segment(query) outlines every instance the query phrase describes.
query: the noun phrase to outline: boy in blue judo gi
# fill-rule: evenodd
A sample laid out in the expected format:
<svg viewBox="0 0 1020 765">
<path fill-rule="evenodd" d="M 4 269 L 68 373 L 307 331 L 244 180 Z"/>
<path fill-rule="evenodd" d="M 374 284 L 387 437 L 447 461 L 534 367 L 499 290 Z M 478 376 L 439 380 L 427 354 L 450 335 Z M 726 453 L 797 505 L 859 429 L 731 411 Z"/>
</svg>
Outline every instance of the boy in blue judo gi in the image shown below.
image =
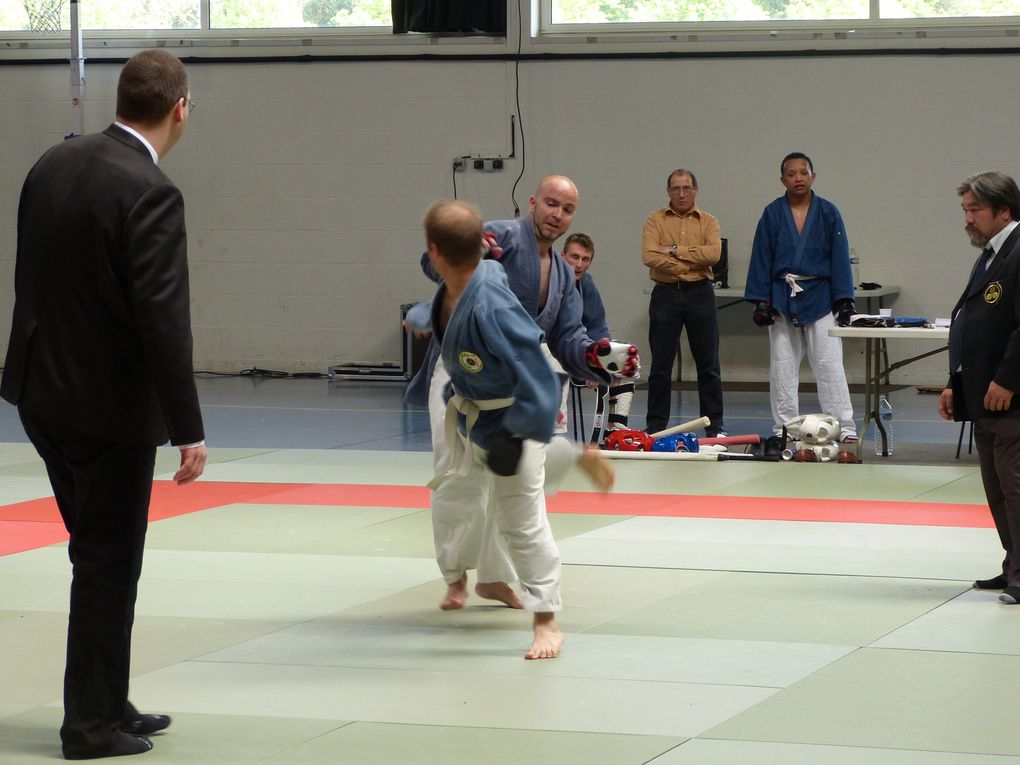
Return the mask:
<svg viewBox="0 0 1020 765">
<path fill-rule="evenodd" d="M 835 205 L 811 191 L 815 176 L 810 158 L 798 152 L 787 155 L 781 163 L 781 179 L 787 193 L 766 206 L 755 232 L 744 298 L 755 305 L 753 320 L 759 326 L 768 326 L 770 345 L 770 400 L 776 434 L 782 433 L 783 424 L 799 415 L 799 369 L 805 351 L 816 380 L 821 410 L 840 421 L 840 443 L 857 443 L 857 435 L 844 367 L 841 340 L 827 335 L 830 327 L 848 325 L 855 310 L 849 247 L 843 221 Z"/>
<path fill-rule="evenodd" d="M 480 512 L 476 497 L 484 497 L 520 578 L 524 608 L 534 613 L 534 639 L 525 659 L 556 658 L 564 639 L 554 619 L 561 606 L 559 553 L 545 513 L 546 472 L 561 474 L 576 462 L 604 492 L 613 485 L 613 467 L 595 450 L 580 452 L 563 438 L 552 439 L 561 397 L 561 381 L 542 348 L 543 334 L 510 289 L 503 267 L 491 260 L 481 260 L 483 236 L 481 215 L 465 202 L 447 201 L 434 204 L 424 218 L 429 263 L 443 280 L 432 303 L 431 326 L 451 382 L 444 425 L 447 455 L 437 466 L 433 489 L 452 484 L 467 490 L 453 513 L 449 507 L 442 522 L 452 524 L 445 564 L 455 568 L 442 572 L 451 589 L 464 589 L 466 567 L 457 564 L 458 548 L 468 543 L 469 517 Z"/>
</svg>

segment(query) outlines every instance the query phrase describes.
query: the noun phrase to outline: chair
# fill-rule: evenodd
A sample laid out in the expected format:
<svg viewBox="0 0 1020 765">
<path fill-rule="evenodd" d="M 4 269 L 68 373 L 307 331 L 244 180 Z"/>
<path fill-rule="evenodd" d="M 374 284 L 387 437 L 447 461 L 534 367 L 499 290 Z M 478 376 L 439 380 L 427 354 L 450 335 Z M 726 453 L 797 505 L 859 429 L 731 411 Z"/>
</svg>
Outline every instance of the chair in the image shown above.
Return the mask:
<svg viewBox="0 0 1020 765">
<path fill-rule="evenodd" d="M 970 427 L 968 439 L 968 454 L 971 454 L 973 450 L 973 421 L 961 421 L 961 426 L 956 453 L 956 458 L 959 459 L 961 451 L 965 428 L 969 425 Z"/>
<path fill-rule="evenodd" d="M 584 430 L 583 393 L 589 389 L 583 382 L 571 379 L 569 382 L 571 403 L 571 418 L 574 441 L 585 441 Z M 599 444 L 603 435 L 608 387 L 600 385 L 596 390 L 596 408 L 588 441 L 593 444 Z"/>
</svg>

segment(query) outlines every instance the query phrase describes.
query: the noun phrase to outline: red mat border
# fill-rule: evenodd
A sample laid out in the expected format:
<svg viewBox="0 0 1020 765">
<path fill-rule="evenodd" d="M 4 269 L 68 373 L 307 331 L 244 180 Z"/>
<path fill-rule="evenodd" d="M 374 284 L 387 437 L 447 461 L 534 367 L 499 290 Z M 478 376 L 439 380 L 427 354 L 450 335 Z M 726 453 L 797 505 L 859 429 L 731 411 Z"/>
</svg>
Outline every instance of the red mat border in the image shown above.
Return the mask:
<svg viewBox="0 0 1020 765">
<path fill-rule="evenodd" d="M 548 501 L 548 511 L 553 513 L 787 521 L 857 523 L 980 528 L 993 527 L 986 505 L 946 503 L 862 500 L 621 493 L 601 495 L 588 492 L 562 492 Z M 201 481 L 178 488 L 172 481 L 154 481 L 150 513 L 150 522 L 236 503 L 376 507 L 428 508 L 430 494 L 426 487 L 335 484 L 255 483 Z M 61 542 L 67 538 L 53 497 L 0 506 L 0 556 Z"/>
</svg>

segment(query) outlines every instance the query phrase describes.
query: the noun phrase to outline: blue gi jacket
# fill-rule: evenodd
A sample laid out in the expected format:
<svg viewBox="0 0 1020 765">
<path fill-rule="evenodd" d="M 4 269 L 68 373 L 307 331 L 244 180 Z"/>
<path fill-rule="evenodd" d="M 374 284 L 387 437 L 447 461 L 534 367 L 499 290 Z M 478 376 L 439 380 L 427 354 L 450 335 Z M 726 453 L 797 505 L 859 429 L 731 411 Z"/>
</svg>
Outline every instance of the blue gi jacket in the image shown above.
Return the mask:
<svg viewBox="0 0 1020 765">
<path fill-rule="evenodd" d="M 441 354 L 455 391 L 465 399 L 486 400 L 513 397 L 515 402 L 507 408 L 481 412 L 470 434 L 471 441 L 484 448 L 491 434 L 501 427 L 520 437 L 546 442 L 551 440 L 560 405 L 562 384 L 540 348 L 545 336 L 510 290 L 505 272 L 495 261 L 482 261 L 461 296 L 444 332 L 439 332 L 438 323 L 433 315 L 434 336 L 441 345 Z M 445 286 L 441 285 L 433 304 L 438 311 Z M 460 415 L 460 429 L 464 432 L 464 416 Z"/>
<path fill-rule="evenodd" d="M 572 268 L 553 250 L 546 303 L 540 314 L 538 310 L 541 273 L 537 242 L 531 217 L 517 219 L 492 221 L 485 223 L 485 231 L 494 234 L 502 252 L 498 259 L 506 273 L 510 289 L 544 333 L 551 353 L 571 377 L 609 384 L 611 377 L 608 373 L 588 367 L 585 358 L 585 351 L 591 344 L 582 321 L 582 304 L 580 295 L 573 287 L 575 280 Z M 421 368 L 409 385 L 405 395 L 405 402 L 427 407 L 429 386 L 438 352 L 433 339 Z M 439 278 L 424 253 L 421 258 L 421 267 L 426 276 L 437 283 Z"/>
<path fill-rule="evenodd" d="M 596 341 L 602 338 L 610 338 L 606 317 L 606 313 L 600 293 L 593 279 L 589 273 L 585 273 L 575 284 L 582 299 L 582 322 L 587 332 L 588 338 L 592 341 Z"/>
<path fill-rule="evenodd" d="M 802 231 L 798 233 L 791 209 L 785 195 L 775 200 L 765 208 L 755 234 L 745 290 L 745 299 L 752 302 L 767 301 L 794 325 L 801 326 L 813 323 L 832 310 L 835 301 L 855 297 L 848 242 L 843 221 L 836 205 L 814 193 Z M 804 291 L 791 298 L 791 288 L 784 280 L 787 273 L 817 278 L 797 281 Z"/>
</svg>

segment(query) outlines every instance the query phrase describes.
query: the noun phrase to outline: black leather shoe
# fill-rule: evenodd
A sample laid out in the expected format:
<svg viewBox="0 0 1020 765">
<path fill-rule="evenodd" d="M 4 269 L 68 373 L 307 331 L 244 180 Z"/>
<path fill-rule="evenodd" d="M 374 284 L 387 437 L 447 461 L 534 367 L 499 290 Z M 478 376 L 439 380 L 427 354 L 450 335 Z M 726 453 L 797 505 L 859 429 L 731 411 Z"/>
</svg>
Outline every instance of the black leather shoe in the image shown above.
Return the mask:
<svg viewBox="0 0 1020 765">
<path fill-rule="evenodd" d="M 117 733 L 113 743 L 106 747 L 100 749 L 78 750 L 64 750 L 64 758 L 68 760 L 81 760 L 133 755 L 148 752 L 153 748 L 152 742 L 147 737 L 130 735 L 123 733 Z"/>
<path fill-rule="evenodd" d="M 1007 586 L 999 596 L 999 601 L 1000 601 L 1006 604 L 1020 604 L 1020 587 Z"/>
<path fill-rule="evenodd" d="M 140 714 L 135 718 L 124 722 L 119 726 L 121 731 L 128 734 L 138 736 L 148 736 L 168 728 L 171 723 L 171 718 L 166 715 Z"/>
<path fill-rule="evenodd" d="M 1001 574 L 988 580 L 978 580 L 973 583 L 972 587 L 976 589 L 985 590 L 991 590 L 1002 589 L 1007 586 L 1007 581 L 1005 576 Z"/>
</svg>

